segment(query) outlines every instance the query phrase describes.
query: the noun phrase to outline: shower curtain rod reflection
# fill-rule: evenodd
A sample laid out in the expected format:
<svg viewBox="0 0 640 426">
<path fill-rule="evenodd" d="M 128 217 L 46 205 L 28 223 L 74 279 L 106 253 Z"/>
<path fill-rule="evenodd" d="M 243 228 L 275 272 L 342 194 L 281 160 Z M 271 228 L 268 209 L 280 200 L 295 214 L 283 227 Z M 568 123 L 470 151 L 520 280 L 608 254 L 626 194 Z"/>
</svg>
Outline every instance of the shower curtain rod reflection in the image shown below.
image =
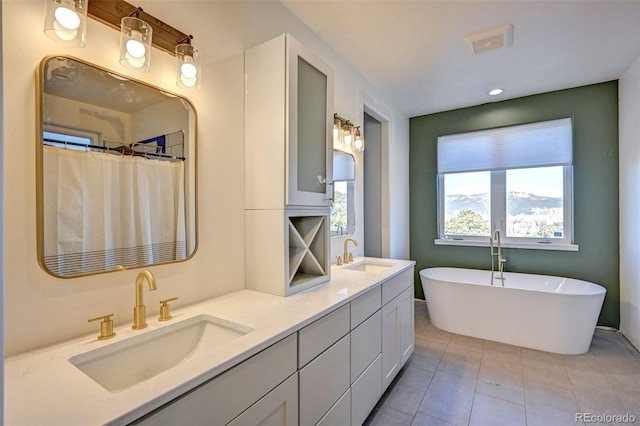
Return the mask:
<svg viewBox="0 0 640 426">
<path fill-rule="evenodd" d="M 186 158 L 151 152 L 147 152 L 135 151 L 132 147 L 122 146 L 116 148 L 94 145 L 80 143 L 68 141 L 63 141 L 44 138 L 43 141 L 45 145 L 55 147 L 63 147 L 72 146 L 90 149 L 97 149 L 109 152 L 117 153 L 123 156 L 125 155 L 134 156 L 143 156 L 147 158 L 150 156 L 171 160 L 180 161 L 184 161 Z M 145 146 L 142 144 L 134 144 L 132 145 Z"/>
</svg>

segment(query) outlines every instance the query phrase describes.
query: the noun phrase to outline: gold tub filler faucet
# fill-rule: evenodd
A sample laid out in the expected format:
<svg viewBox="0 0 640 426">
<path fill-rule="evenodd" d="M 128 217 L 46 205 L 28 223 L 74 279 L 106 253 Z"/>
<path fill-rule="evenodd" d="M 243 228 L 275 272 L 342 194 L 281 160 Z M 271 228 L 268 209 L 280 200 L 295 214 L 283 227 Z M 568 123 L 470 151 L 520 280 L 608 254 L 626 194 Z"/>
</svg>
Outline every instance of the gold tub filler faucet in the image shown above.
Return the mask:
<svg viewBox="0 0 640 426">
<path fill-rule="evenodd" d="M 504 275 L 504 265 L 507 261 L 505 257 L 503 256 L 501 248 L 500 232 L 499 229 L 496 229 L 493 236 L 490 239 L 491 265 L 491 286 L 495 285 L 494 284 L 495 264 L 494 257 L 496 257 L 498 266 L 499 277 L 496 278 L 501 281 L 503 287 L 505 278 Z M 497 251 L 494 251 L 494 241 L 497 241 Z"/>
<path fill-rule="evenodd" d="M 136 279 L 135 285 L 136 289 L 136 302 L 134 308 L 133 322 L 132 329 L 142 329 L 147 327 L 146 318 L 146 309 L 143 303 L 143 284 L 146 277 L 150 290 L 153 291 L 157 288 L 154 276 L 150 272 L 145 270 L 139 273 Z"/>
</svg>

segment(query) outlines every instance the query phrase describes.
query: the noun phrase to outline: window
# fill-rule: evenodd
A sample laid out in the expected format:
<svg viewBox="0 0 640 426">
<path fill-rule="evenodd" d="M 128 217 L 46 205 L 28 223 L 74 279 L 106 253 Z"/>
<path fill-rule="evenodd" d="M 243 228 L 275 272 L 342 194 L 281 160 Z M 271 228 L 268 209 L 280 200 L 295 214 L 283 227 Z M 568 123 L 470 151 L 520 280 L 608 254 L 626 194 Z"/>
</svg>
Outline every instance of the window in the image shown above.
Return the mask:
<svg viewBox="0 0 640 426">
<path fill-rule="evenodd" d="M 481 172 L 443 174 L 444 208 L 444 234 L 454 236 L 489 236 L 491 227 L 491 177 L 490 172 L 485 171 Z"/>
<path fill-rule="evenodd" d="M 454 242 L 461 244 L 487 241 L 496 229 L 501 231 L 502 242 L 507 246 L 530 245 L 557 249 L 572 246 L 572 127 L 571 118 L 438 137 L 439 243 Z"/>
<path fill-rule="evenodd" d="M 43 142 L 47 145 L 86 151 L 92 149 L 87 147 L 91 145 L 98 146 L 103 146 L 100 134 L 93 131 L 76 128 L 72 128 L 49 123 L 45 123 L 43 133 Z"/>
<path fill-rule="evenodd" d="M 355 230 L 355 160 L 353 156 L 347 153 L 338 150 L 334 150 L 333 155 L 333 170 L 334 200 L 331 207 L 330 222 L 331 223 L 330 230 L 332 236 L 353 234 Z"/>
</svg>

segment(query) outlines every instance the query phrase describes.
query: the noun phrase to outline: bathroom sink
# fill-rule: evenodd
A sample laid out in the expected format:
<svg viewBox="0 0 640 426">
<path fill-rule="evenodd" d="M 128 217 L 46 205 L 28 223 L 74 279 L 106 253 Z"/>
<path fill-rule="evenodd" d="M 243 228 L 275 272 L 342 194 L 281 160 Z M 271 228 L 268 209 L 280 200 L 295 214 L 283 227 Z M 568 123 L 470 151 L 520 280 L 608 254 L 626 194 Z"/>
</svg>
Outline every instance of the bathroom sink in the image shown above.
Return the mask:
<svg viewBox="0 0 640 426">
<path fill-rule="evenodd" d="M 200 315 L 151 331 L 70 358 L 69 362 L 110 392 L 118 392 L 157 375 L 184 362 L 198 352 L 227 343 L 253 331 L 251 328 L 208 315 Z"/>
<path fill-rule="evenodd" d="M 342 268 L 346 269 L 364 272 L 381 272 L 386 270 L 386 269 L 395 265 L 395 263 L 393 262 L 381 260 L 374 260 L 366 259 L 347 265 Z"/>
</svg>

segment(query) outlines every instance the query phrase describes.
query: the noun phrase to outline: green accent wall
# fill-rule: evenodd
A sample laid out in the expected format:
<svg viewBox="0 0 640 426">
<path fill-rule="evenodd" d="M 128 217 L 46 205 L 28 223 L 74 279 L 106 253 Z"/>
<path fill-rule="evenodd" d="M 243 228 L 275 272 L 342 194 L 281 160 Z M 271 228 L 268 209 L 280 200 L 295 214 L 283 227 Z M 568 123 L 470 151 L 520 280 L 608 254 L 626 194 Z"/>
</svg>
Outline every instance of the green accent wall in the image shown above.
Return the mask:
<svg viewBox="0 0 640 426">
<path fill-rule="evenodd" d="M 618 81 L 603 83 L 411 118 L 410 123 L 410 242 L 411 258 L 417 261 L 415 281 L 417 297 L 424 298 L 418 273 L 421 269 L 440 266 L 491 269 L 489 248 L 434 245 L 437 235 L 437 163 L 436 149 L 438 136 L 511 125 L 573 117 L 574 157 L 574 205 L 574 243 L 580 246 L 577 252 L 524 249 L 503 249 L 507 259 L 506 271 L 560 276 L 590 281 L 606 287 L 607 293 L 598 324 L 618 328 L 620 319 L 619 270 L 618 132 Z"/>
</svg>

